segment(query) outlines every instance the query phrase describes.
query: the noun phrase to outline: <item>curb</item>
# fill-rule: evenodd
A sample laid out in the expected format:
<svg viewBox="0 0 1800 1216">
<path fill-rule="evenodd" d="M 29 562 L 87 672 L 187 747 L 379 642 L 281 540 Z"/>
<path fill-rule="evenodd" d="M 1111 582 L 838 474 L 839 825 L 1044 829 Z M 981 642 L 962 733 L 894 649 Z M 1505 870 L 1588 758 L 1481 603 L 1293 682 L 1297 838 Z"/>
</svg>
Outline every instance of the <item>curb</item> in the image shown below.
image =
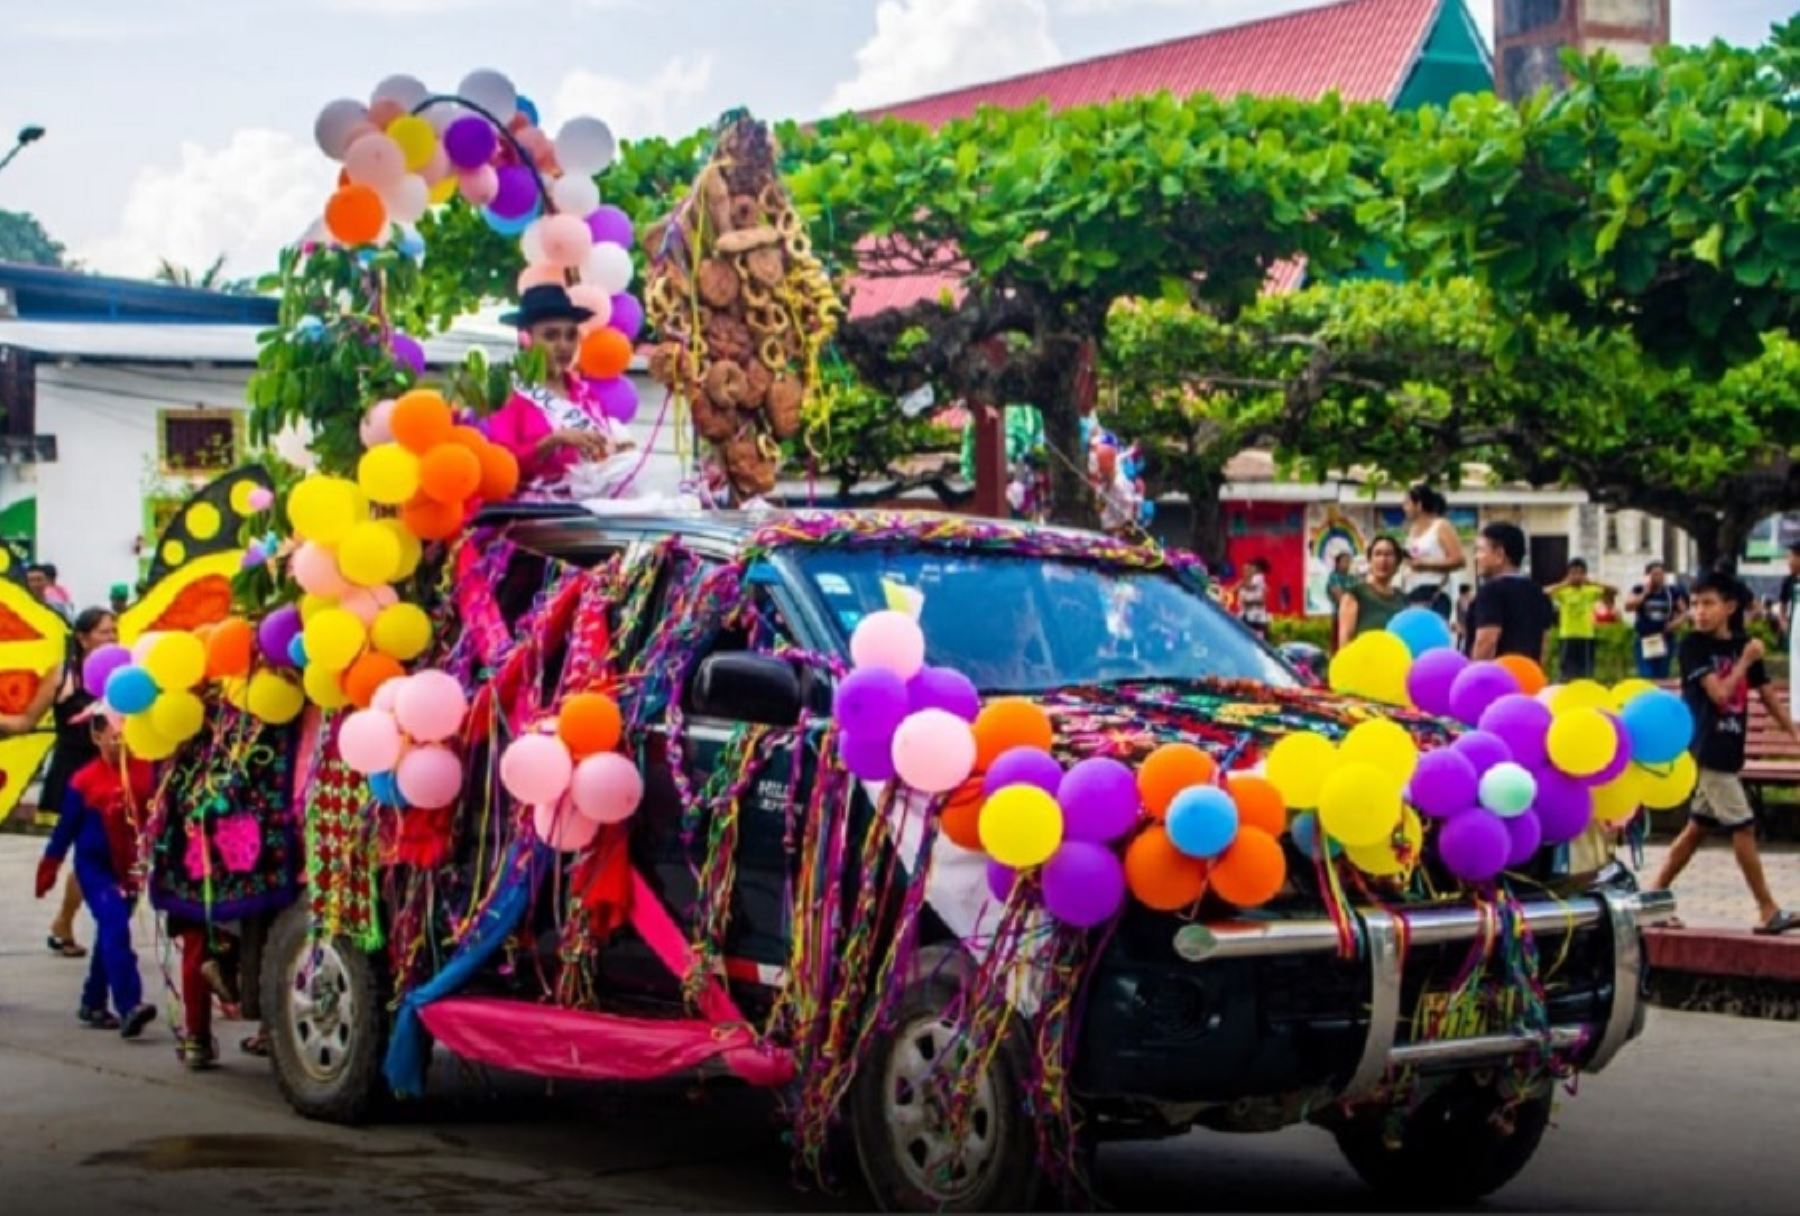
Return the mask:
<svg viewBox="0 0 1800 1216">
<path fill-rule="evenodd" d="M 1800 935 L 1764 936 L 1741 930 L 1649 928 L 1644 933 L 1647 953 L 1652 967 L 1697 975 L 1733 978 L 1800 982 Z"/>
</svg>

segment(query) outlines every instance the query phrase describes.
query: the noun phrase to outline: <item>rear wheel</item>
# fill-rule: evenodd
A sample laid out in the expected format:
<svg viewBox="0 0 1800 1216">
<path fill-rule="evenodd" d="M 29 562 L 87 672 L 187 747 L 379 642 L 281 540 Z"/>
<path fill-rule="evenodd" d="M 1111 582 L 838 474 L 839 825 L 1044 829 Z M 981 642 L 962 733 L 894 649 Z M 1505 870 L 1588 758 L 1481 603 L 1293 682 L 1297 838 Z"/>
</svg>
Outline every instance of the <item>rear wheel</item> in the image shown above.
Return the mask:
<svg viewBox="0 0 1800 1216">
<path fill-rule="evenodd" d="M 263 968 L 263 1008 L 270 1023 L 270 1050 L 281 1091 L 293 1108 L 306 1117 L 340 1123 L 358 1123 L 368 1117 L 382 1093 L 381 1067 L 387 1028 L 379 975 L 373 960 L 342 937 L 314 941 L 310 935 L 305 909 L 297 904 L 282 914 L 272 929 Z"/>
<path fill-rule="evenodd" d="M 1507 1100 L 1490 1085 L 1460 1077 L 1447 1083 L 1394 1127 L 1386 1110 L 1363 1112 L 1335 1130 L 1340 1150 L 1359 1176 L 1384 1198 L 1398 1203 L 1453 1204 L 1473 1202 L 1503 1187 L 1522 1171 L 1540 1145 L 1549 1122 L 1553 1098 L 1547 1091 L 1503 1112 Z"/>
</svg>

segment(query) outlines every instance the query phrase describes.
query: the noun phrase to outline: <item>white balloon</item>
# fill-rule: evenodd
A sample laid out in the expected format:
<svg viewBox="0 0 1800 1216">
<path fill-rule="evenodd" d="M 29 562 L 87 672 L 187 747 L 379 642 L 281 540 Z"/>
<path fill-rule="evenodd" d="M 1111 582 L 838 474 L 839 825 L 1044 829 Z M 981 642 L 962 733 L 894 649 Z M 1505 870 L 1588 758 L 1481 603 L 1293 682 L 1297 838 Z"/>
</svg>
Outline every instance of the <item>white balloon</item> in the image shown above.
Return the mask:
<svg viewBox="0 0 1800 1216">
<path fill-rule="evenodd" d="M 458 96 L 486 110 L 494 119 L 503 124 L 509 123 L 517 110 L 517 95 L 515 87 L 505 75 L 492 69 L 480 69 L 465 76 L 457 89 Z"/>
<path fill-rule="evenodd" d="M 367 108 L 359 101 L 346 98 L 332 101 L 322 108 L 315 121 L 314 133 L 317 144 L 326 155 L 335 160 L 341 160 L 348 147 L 350 137 L 358 125 L 366 121 L 368 116 Z"/>
<path fill-rule="evenodd" d="M 529 224 L 522 233 L 520 239 L 520 247 L 527 266 L 542 264 L 547 260 L 542 242 L 542 227 L 544 220 L 540 217 Z"/>
<path fill-rule="evenodd" d="M 565 123 L 555 138 L 555 148 L 558 162 L 566 172 L 590 175 L 599 173 L 610 165 L 616 153 L 616 142 L 613 134 L 605 123 L 594 117 L 578 117 Z"/>
<path fill-rule="evenodd" d="M 458 103 L 445 101 L 436 103 L 423 111 L 421 116 L 425 118 L 440 136 L 457 120 L 473 114 L 472 110 Z"/>
<path fill-rule="evenodd" d="M 388 98 L 410 112 L 430 95 L 427 87 L 416 78 L 405 74 L 397 74 L 388 77 L 377 85 L 372 95 L 372 103 Z"/>
<path fill-rule="evenodd" d="M 597 185 L 585 173 L 567 172 L 553 183 L 550 190 L 551 199 L 557 212 L 584 218 L 599 206 L 600 197 Z"/>
<path fill-rule="evenodd" d="M 582 273 L 582 281 L 600 287 L 610 295 L 624 292 L 632 281 L 634 270 L 630 254 L 624 247 L 612 242 L 603 242 L 596 245 L 587 260 Z"/>
<path fill-rule="evenodd" d="M 383 192 L 383 199 L 387 206 L 389 219 L 400 224 L 412 224 L 423 216 L 429 204 L 429 188 L 421 175 L 408 173 L 393 186 Z"/>
</svg>

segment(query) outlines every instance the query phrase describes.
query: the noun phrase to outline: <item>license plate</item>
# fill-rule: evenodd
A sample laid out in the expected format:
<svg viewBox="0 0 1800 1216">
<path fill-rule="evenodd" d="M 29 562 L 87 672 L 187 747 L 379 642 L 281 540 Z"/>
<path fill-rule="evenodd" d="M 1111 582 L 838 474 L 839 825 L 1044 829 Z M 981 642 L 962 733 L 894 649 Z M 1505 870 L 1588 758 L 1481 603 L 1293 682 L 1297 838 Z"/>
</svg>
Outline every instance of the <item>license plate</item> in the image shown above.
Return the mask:
<svg viewBox="0 0 1800 1216">
<path fill-rule="evenodd" d="M 1509 990 L 1495 993 L 1479 989 L 1452 1002 L 1452 993 L 1428 992 L 1421 995 L 1412 1022 L 1412 1041 L 1448 1040 L 1478 1037 L 1494 1032 L 1494 1027 L 1510 1025 L 1516 1005 L 1516 994 Z"/>
</svg>

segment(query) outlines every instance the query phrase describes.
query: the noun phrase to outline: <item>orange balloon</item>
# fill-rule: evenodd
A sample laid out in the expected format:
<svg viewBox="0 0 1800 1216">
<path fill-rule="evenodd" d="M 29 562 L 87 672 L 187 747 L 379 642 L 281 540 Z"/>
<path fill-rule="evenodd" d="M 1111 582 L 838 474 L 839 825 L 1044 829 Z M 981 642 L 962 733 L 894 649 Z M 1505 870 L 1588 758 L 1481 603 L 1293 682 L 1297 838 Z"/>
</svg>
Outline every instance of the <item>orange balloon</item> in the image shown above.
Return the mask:
<svg viewBox="0 0 1800 1216">
<path fill-rule="evenodd" d="M 449 433 L 448 442 L 452 443 L 476 453 L 479 459 L 480 452 L 490 443 L 486 437 L 478 428 L 467 425 L 454 425 Z"/>
<path fill-rule="evenodd" d="M 396 440 L 409 450 L 422 457 L 451 438 L 452 414 L 446 401 L 438 392 L 426 389 L 415 389 L 399 396 L 390 415 L 390 428 Z"/>
<path fill-rule="evenodd" d="M 1030 747 L 1048 751 L 1054 744 L 1054 729 L 1048 714 L 1035 703 L 1019 698 L 1004 698 L 984 706 L 975 721 L 973 729 L 977 746 L 977 770 L 985 771 L 1004 752 L 1015 747 Z"/>
<path fill-rule="evenodd" d="M 1499 657 L 1496 661 L 1513 675 L 1519 684 L 1522 693 L 1529 696 L 1534 696 L 1548 685 L 1547 677 L 1539 664 L 1527 656 L 1513 654 Z"/>
<path fill-rule="evenodd" d="M 327 229 L 334 239 L 345 245 L 355 246 L 373 243 L 384 234 L 387 224 L 386 208 L 379 194 L 368 185 L 355 184 L 342 187 L 332 194 L 326 205 L 324 218 Z"/>
<path fill-rule="evenodd" d="M 488 443 L 477 454 L 481 469 L 481 480 L 478 492 L 482 498 L 491 502 L 503 501 L 511 497 L 518 485 L 520 472 L 516 458 L 511 451 L 501 445 Z"/>
<path fill-rule="evenodd" d="M 239 617 L 229 617 L 218 624 L 206 642 L 206 676 L 210 679 L 245 676 L 249 672 L 253 656 L 254 631 L 246 619 Z"/>
<path fill-rule="evenodd" d="M 1211 868 L 1211 889 L 1219 897 L 1239 908 L 1252 908 L 1268 902 L 1280 891 L 1286 879 L 1286 857 L 1278 841 L 1270 834 L 1257 828 L 1241 825 L 1237 837 Z"/>
<path fill-rule="evenodd" d="M 1240 825 L 1257 828 L 1278 838 L 1285 830 L 1287 824 L 1285 803 L 1275 786 L 1265 778 L 1243 773 L 1228 775 L 1226 783 L 1227 791 L 1238 809 Z"/>
<path fill-rule="evenodd" d="M 1211 756 L 1195 745 L 1183 743 L 1169 743 L 1156 748 L 1144 761 L 1139 770 L 1138 783 L 1141 798 L 1148 813 L 1156 819 L 1162 819 L 1176 795 L 1186 788 L 1213 783 L 1218 768 Z"/>
<path fill-rule="evenodd" d="M 630 341 L 616 329 L 602 327 L 591 331 L 582 338 L 578 353 L 578 366 L 583 375 L 593 379 L 609 379 L 623 374 L 629 366 L 632 352 Z"/>
<path fill-rule="evenodd" d="M 1186 856 L 1175 848 L 1161 824 L 1150 824 L 1130 843 L 1124 855 L 1124 868 L 1128 887 L 1135 898 L 1147 907 L 1159 911 L 1175 911 L 1197 902 L 1208 888 L 1208 866 L 1204 861 Z"/>
<path fill-rule="evenodd" d="M 978 774 L 951 792 L 940 814 L 940 831 L 953 843 L 966 850 L 981 852 L 981 845 L 978 832 L 979 814 L 986 800 L 983 785 L 983 776 Z"/>
<path fill-rule="evenodd" d="M 620 709 L 613 699 L 601 693 L 577 693 L 566 699 L 559 710 L 558 735 L 576 757 L 615 750 L 622 735 L 622 719 Z"/>
<path fill-rule="evenodd" d="M 442 503 L 460 505 L 475 494 L 481 483 L 482 471 L 479 459 L 474 452 L 453 442 L 446 441 L 435 446 L 424 455 L 420 463 L 419 480 L 423 494 Z"/>
<path fill-rule="evenodd" d="M 343 688 L 350 701 L 360 708 L 367 708 L 380 686 L 388 680 L 406 675 L 403 666 L 390 656 L 374 650 L 368 650 L 353 662 L 343 676 Z"/>
<path fill-rule="evenodd" d="M 462 503 L 445 503 L 420 494 L 403 506 L 399 515 L 403 525 L 422 541 L 440 541 L 452 537 L 461 529 L 464 518 Z"/>
</svg>

